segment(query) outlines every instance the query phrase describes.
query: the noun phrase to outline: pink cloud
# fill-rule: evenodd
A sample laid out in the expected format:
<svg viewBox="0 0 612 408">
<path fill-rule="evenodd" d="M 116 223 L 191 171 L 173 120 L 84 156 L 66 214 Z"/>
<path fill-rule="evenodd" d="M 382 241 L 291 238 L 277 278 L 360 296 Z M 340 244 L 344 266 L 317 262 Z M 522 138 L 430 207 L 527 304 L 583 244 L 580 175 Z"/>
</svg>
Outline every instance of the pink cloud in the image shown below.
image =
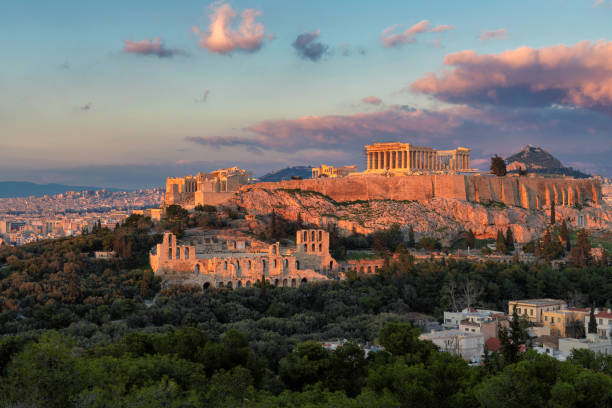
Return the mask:
<svg viewBox="0 0 612 408">
<path fill-rule="evenodd" d="M 455 27 L 451 25 L 439 25 L 435 27 L 431 27 L 429 20 L 423 20 L 399 33 L 393 33 L 398 27 L 398 25 L 394 25 L 383 30 L 381 37 L 381 41 L 386 48 L 401 46 L 405 44 L 415 42 L 415 37 L 417 34 L 434 32 L 437 33 L 448 31 L 454 29 Z"/>
<path fill-rule="evenodd" d="M 158 37 L 152 40 L 147 39 L 137 42 L 128 40 L 124 40 L 124 52 L 126 53 L 143 55 L 148 56 L 156 56 L 160 58 L 170 58 L 178 54 L 184 54 L 184 52 L 176 49 L 169 49 L 164 46 L 160 37 Z"/>
<path fill-rule="evenodd" d="M 218 3 L 214 3 L 212 7 L 212 12 L 210 16 L 210 24 L 207 31 L 203 32 L 197 27 L 192 27 L 192 31 L 199 36 L 199 45 L 211 52 L 225 55 L 230 54 L 235 51 L 254 52 L 261 48 L 265 39 L 270 39 L 274 37 L 265 34 L 263 24 L 256 22 L 257 18 L 262 15 L 262 11 L 251 9 L 246 9 L 241 13 L 239 26 L 235 28 L 231 27 L 239 14 L 228 4 Z"/>
<path fill-rule="evenodd" d="M 593 43 L 585 41 L 572 46 L 559 45 L 537 49 L 522 47 L 497 54 L 479 55 L 474 51 L 470 50 L 450 54 L 445 57 L 444 64 L 452 69 L 437 75 L 432 73 L 412 83 L 411 91 L 428 94 L 445 101 L 457 103 L 502 105 L 531 107 L 561 105 L 586 108 L 612 113 L 612 42 L 601 41 Z"/>
<path fill-rule="evenodd" d="M 382 102 L 383 101 L 379 98 L 375 96 L 366 96 L 368 97 L 364 97 L 361 101 L 367 104 L 378 105 L 380 105 Z"/>
<path fill-rule="evenodd" d="M 506 39 L 506 30 L 507 29 L 504 28 L 495 30 L 488 31 L 484 31 L 478 38 L 480 41 L 484 42 L 486 41 L 495 39 L 500 40 Z"/>
</svg>

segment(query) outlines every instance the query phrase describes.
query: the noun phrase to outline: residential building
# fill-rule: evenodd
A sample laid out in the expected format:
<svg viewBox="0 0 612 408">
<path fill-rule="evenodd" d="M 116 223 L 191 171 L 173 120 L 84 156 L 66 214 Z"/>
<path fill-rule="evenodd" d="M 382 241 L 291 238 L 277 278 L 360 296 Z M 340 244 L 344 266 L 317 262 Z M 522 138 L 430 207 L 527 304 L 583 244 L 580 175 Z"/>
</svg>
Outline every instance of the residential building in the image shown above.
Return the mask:
<svg viewBox="0 0 612 408">
<path fill-rule="evenodd" d="M 612 310 L 608 309 L 604 310 L 596 309 L 595 312 L 595 317 L 597 325 L 597 335 L 602 339 L 612 339 Z M 590 315 L 587 313 L 584 318 L 584 324 L 588 331 L 588 326 Z"/>
<path fill-rule="evenodd" d="M 456 329 L 421 334 L 419 337 L 420 340 L 427 340 L 432 342 L 439 347 L 441 351 L 450 353 L 454 355 L 460 355 L 465 361 L 479 361 L 484 352 L 484 342 L 485 344 L 484 334 L 467 332 Z"/>
<path fill-rule="evenodd" d="M 547 298 L 542 299 L 537 299 L 519 300 L 509 301 L 508 304 L 509 314 L 513 314 L 515 308 L 516 308 L 518 315 L 526 317 L 531 323 L 542 323 L 543 319 L 542 313 L 552 311 L 567 309 L 566 301 Z"/>
<path fill-rule="evenodd" d="M 577 329 L 577 325 L 582 325 L 585 315 L 588 316 L 588 309 L 583 309 L 570 308 L 563 310 L 558 310 L 542 311 L 542 324 L 549 327 L 551 335 L 561 337 L 575 337 L 580 333 Z"/>
</svg>

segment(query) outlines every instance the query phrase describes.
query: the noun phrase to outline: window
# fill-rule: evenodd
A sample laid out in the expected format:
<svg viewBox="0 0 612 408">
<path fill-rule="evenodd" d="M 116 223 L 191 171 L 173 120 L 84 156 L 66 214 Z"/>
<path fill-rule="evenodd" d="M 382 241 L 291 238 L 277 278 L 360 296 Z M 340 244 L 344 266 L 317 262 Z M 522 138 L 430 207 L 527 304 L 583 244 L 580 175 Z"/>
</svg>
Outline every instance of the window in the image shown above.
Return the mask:
<svg viewBox="0 0 612 408">
<path fill-rule="evenodd" d="M 547 321 L 548 321 L 548 316 L 545 316 L 544 320 Z"/>
<path fill-rule="evenodd" d="M 519 308 L 521 307 L 517 308 L 517 313 L 520 314 L 521 314 L 521 308 Z"/>
<path fill-rule="evenodd" d="M 528 310 L 530 311 L 530 315 L 533 316 L 533 309 Z"/>
<path fill-rule="evenodd" d="M 307 244 L 304 244 L 304 251 L 307 252 Z"/>
<path fill-rule="evenodd" d="M 560 323 L 561 322 L 561 318 L 557 318 L 557 322 Z"/>
<path fill-rule="evenodd" d="M 168 259 L 172 259 L 172 248 L 169 248 L 168 251 Z"/>
<path fill-rule="evenodd" d="M 180 259 L 180 248 L 178 248 L 176 249 L 176 253 L 175 255 L 176 259 Z"/>
<path fill-rule="evenodd" d="M 315 231 L 312 231 L 311 234 L 311 241 L 314 241 L 315 239 Z"/>
<path fill-rule="evenodd" d="M 322 233 L 323 232 L 319 231 L 318 236 L 319 241 L 323 240 L 322 239 Z"/>
<path fill-rule="evenodd" d="M 319 244 L 319 252 L 322 252 L 322 244 Z"/>
<path fill-rule="evenodd" d="M 602 320 L 600 317 L 599 322 L 600 325 L 603 324 L 603 318 Z"/>
<path fill-rule="evenodd" d="M 312 244 L 312 249 L 311 247 L 313 253 L 314 251 L 315 253 L 315 244 Z"/>
<path fill-rule="evenodd" d="M 189 259 L 189 249 L 187 246 L 184 251 L 185 257 L 185 259 Z"/>
</svg>

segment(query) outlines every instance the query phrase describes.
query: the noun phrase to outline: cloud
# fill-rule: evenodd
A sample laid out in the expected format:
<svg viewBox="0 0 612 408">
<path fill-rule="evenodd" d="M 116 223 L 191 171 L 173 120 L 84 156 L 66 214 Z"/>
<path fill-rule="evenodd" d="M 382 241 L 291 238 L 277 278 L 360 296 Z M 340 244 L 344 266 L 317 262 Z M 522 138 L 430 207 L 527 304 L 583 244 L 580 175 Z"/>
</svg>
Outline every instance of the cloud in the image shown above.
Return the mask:
<svg viewBox="0 0 612 408">
<path fill-rule="evenodd" d="M 344 56 L 358 55 L 362 55 L 362 56 L 367 54 L 367 50 L 363 47 L 359 46 L 352 46 L 349 44 L 343 43 L 339 43 L 336 49 L 336 51 L 339 55 Z"/>
<path fill-rule="evenodd" d="M 399 33 L 395 33 L 396 29 L 400 26 L 394 25 L 383 30 L 380 40 L 386 48 L 399 47 L 405 44 L 416 42 L 416 34 L 427 33 L 440 33 L 454 29 L 455 27 L 451 25 L 439 25 L 433 28 L 428 20 L 423 20 Z"/>
<path fill-rule="evenodd" d="M 251 139 L 233 136 L 221 137 L 207 137 L 191 136 L 184 139 L 187 141 L 218 150 L 224 147 L 233 147 L 237 146 L 246 147 L 248 151 L 256 153 L 261 153 L 261 149 L 265 146 L 258 140 Z"/>
<path fill-rule="evenodd" d="M 587 41 L 581 42 L 573 46 L 559 45 L 537 49 L 522 47 L 497 54 L 479 55 L 474 51 L 468 50 L 450 54 L 444 58 L 444 65 L 452 68 L 439 75 L 430 74 L 412 83 L 410 89 L 415 92 L 431 95 L 443 101 L 476 105 L 488 104 L 492 105 L 522 107 L 548 107 L 556 105 L 587 108 L 612 114 L 612 42 L 606 42 L 602 40 L 594 43 Z"/>
<path fill-rule="evenodd" d="M 265 34 L 265 29 L 263 24 L 256 22 L 257 18 L 262 15 L 262 11 L 251 9 L 246 9 L 241 13 L 239 26 L 235 29 L 232 26 L 238 14 L 232 8 L 229 4 L 219 3 L 215 3 L 211 6 L 210 23 L 207 31 L 202 31 L 196 27 L 192 27 L 192 31 L 199 36 L 199 45 L 211 52 L 225 55 L 229 55 L 235 51 L 250 52 L 256 52 L 261 48 L 265 39 L 272 39 L 273 36 Z"/>
<path fill-rule="evenodd" d="M 612 8 L 612 1 L 608 0 L 595 0 L 592 6 L 594 8 L 601 7 Z"/>
<path fill-rule="evenodd" d="M 201 103 L 206 103 L 210 92 L 208 89 L 204 91 L 200 97 L 196 98 L 196 100 L 194 101 Z"/>
<path fill-rule="evenodd" d="M 499 40 L 503 40 L 507 38 L 506 35 L 506 29 L 504 28 L 503 28 L 495 30 L 487 31 L 482 32 L 481 34 L 478 38 L 481 42 L 485 42 L 489 40 L 493 40 L 495 39 Z"/>
<path fill-rule="evenodd" d="M 82 111 L 88 111 L 90 110 L 92 105 L 91 103 L 87 103 L 87 104 L 81 106 L 78 108 Z"/>
<path fill-rule="evenodd" d="M 135 54 L 147 56 L 155 56 L 159 58 L 170 58 L 176 55 L 186 54 L 183 51 L 175 49 L 169 49 L 164 46 L 160 37 L 158 37 L 152 40 L 147 39 L 137 42 L 128 40 L 124 40 L 124 52 L 130 54 Z"/>
<path fill-rule="evenodd" d="M 312 32 L 306 32 L 299 34 L 292 44 L 297 53 L 301 58 L 313 61 L 318 61 L 322 56 L 328 52 L 329 47 L 321 42 L 316 41 L 320 34 L 320 29 Z"/>
<path fill-rule="evenodd" d="M 379 98 L 375 96 L 369 96 L 365 97 L 361 100 L 363 103 L 375 105 L 380 105 L 382 102 L 383 101 Z"/>
</svg>

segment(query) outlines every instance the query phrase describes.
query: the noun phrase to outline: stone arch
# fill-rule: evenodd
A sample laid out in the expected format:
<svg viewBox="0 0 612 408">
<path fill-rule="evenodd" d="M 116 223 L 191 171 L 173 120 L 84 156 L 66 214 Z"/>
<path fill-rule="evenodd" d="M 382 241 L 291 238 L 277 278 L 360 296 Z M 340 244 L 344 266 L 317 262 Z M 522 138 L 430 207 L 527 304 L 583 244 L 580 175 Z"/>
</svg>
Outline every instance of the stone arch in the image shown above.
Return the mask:
<svg viewBox="0 0 612 408">
<path fill-rule="evenodd" d="M 196 264 L 194 268 L 194 273 L 195 275 L 199 275 L 200 273 L 200 265 L 198 264 Z"/>
<path fill-rule="evenodd" d="M 279 279 L 275 279 L 274 284 L 274 286 L 278 287 L 279 285 Z"/>
<path fill-rule="evenodd" d="M 361 273 L 364 273 L 364 268 L 362 265 L 359 269 L 360 274 Z"/>
<path fill-rule="evenodd" d="M 250 260 L 248 260 L 247 266 L 248 264 L 248 269 L 249 271 L 252 270 L 252 261 Z"/>
<path fill-rule="evenodd" d="M 224 270 L 227 270 L 228 268 L 228 262 L 226 261 L 224 261 L 224 267 L 223 265 Z"/>
<path fill-rule="evenodd" d="M 218 282 L 217 285 L 218 288 L 223 288 L 224 286 L 223 282 Z"/>
<path fill-rule="evenodd" d="M 250 288 L 252 285 L 250 280 L 247 280 L 245 286 L 248 288 Z"/>
<path fill-rule="evenodd" d="M 315 244 L 313 243 L 311 247 L 312 252 L 315 252 Z"/>
<path fill-rule="evenodd" d="M 303 241 L 307 241 L 308 239 L 308 235 L 307 231 L 304 231 L 303 234 Z"/>
<path fill-rule="evenodd" d="M 315 231 L 311 231 L 311 241 L 315 241 Z"/>
<path fill-rule="evenodd" d="M 180 247 L 177 247 L 176 250 L 175 255 L 175 259 L 178 259 L 176 260 L 180 259 Z"/>
<path fill-rule="evenodd" d="M 300 270 L 300 264 L 299 260 L 296 260 L 295 263 L 296 270 Z"/>
<path fill-rule="evenodd" d="M 168 259 L 171 260 L 172 258 L 172 248 L 169 248 L 168 251 Z"/>
<path fill-rule="evenodd" d="M 273 262 L 273 266 L 275 270 L 278 266 L 277 263 L 278 265 L 277 259 L 274 259 Z"/>
<path fill-rule="evenodd" d="M 289 266 L 289 262 L 288 259 L 284 259 L 284 267 L 286 270 Z"/>
<path fill-rule="evenodd" d="M 271 283 L 269 279 L 265 279 L 265 283 L 268 287 Z"/>
<path fill-rule="evenodd" d="M 288 281 L 285 277 L 285 279 L 283 279 L 282 284 L 283 287 L 287 287 L 288 283 Z"/>
<path fill-rule="evenodd" d="M 184 256 L 187 261 L 189 258 L 189 248 L 187 247 L 185 247 L 184 252 Z"/>
<path fill-rule="evenodd" d="M 242 281 L 240 280 L 238 280 L 236 284 L 237 289 L 238 288 L 242 287 Z"/>
<path fill-rule="evenodd" d="M 209 289 L 210 285 L 210 282 L 205 282 L 203 285 L 203 289 L 205 290 Z"/>
<path fill-rule="evenodd" d="M 301 284 L 309 282 L 307 280 L 307 278 L 303 277 L 305 278 L 302 278 L 300 282 L 301 282 Z"/>
<path fill-rule="evenodd" d="M 322 239 L 322 231 L 319 231 L 318 234 L 318 240 L 321 241 Z"/>
<path fill-rule="evenodd" d="M 306 244 L 303 245 L 304 251 L 305 252 L 307 252 L 308 245 Z"/>
<path fill-rule="evenodd" d="M 292 288 L 296 288 L 297 286 L 297 281 L 294 277 L 291 281 L 291 286 Z"/>
<path fill-rule="evenodd" d="M 241 271 L 240 264 L 238 260 L 237 259 L 234 265 L 235 272 L 236 276 L 240 277 L 241 275 Z"/>
<path fill-rule="evenodd" d="M 233 286 L 232 281 L 228 281 L 226 285 L 227 288 L 232 289 Z"/>
<path fill-rule="evenodd" d="M 367 272 L 368 274 L 372 273 L 371 266 L 368 266 L 367 268 Z"/>
<path fill-rule="evenodd" d="M 265 259 L 262 259 L 262 265 L 263 273 L 266 273 L 267 272 L 266 268 L 267 270 L 267 264 Z"/>
</svg>

